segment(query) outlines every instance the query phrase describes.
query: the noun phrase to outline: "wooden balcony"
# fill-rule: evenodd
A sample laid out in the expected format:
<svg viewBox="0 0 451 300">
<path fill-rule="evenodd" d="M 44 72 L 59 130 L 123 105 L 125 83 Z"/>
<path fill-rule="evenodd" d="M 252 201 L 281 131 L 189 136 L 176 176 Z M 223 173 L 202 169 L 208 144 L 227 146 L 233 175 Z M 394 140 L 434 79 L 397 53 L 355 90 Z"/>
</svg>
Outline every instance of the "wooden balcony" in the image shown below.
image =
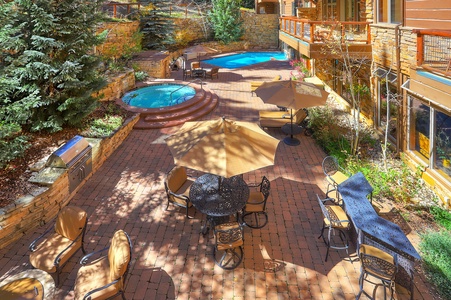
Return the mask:
<svg viewBox="0 0 451 300">
<path fill-rule="evenodd" d="M 451 56 L 450 52 L 451 48 L 451 30 L 437 30 L 417 29 L 412 31 L 417 34 L 417 66 L 427 71 L 451 78 Z"/>
<path fill-rule="evenodd" d="M 369 22 L 351 22 L 321 21 L 314 21 L 290 16 L 280 18 L 280 24 L 279 39 L 289 45 L 300 53 L 310 58 L 330 58 L 339 57 L 339 55 L 334 55 L 329 51 L 325 51 L 326 45 L 339 44 L 346 45 L 350 54 L 355 56 L 371 58 L 371 37 L 370 33 Z"/>
</svg>

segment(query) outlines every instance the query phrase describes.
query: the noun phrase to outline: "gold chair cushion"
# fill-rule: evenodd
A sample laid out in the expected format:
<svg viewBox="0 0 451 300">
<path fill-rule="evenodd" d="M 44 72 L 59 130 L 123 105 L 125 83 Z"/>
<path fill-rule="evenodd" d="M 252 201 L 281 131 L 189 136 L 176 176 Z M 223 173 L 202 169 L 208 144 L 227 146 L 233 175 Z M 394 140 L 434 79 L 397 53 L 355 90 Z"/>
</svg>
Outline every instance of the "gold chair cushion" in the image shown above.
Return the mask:
<svg viewBox="0 0 451 300">
<path fill-rule="evenodd" d="M 115 232 L 115 233 L 112 239 L 108 254 L 108 258 L 110 266 L 110 275 L 109 279 L 112 281 L 120 277 L 126 272 L 128 264 L 130 260 L 131 255 L 130 251 L 131 251 L 127 236 L 123 230 L 119 230 Z"/>
<path fill-rule="evenodd" d="M 186 170 L 184 167 L 176 166 L 168 175 L 167 181 L 168 187 L 171 191 L 175 193 L 182 188 L 182 187 L 187 180 L 187 175 Z"/>
<path fill-rule="evenodd" d="M 348 220 L 348 218 L 344 210 L 338 205 L 327 205 L 325 206 L 328 211 L 331 218 L 332 223 L 332 227 L 340 229 L 346 229 L 350 226 L 350 222 L 337 222 L 339 221 Z M 326 226 L 331 226 L 330 222 L 331 223 L 327 218 L 324 218 L 324 223 L 325 221 Z"/>
<path fill-rule="evenodd" d="M 33 278 L 23 278 L 21 279 L 15 280 L 1 287 L 0 288 L 0 299 L 4 300 L 23 299 L 23 300 L 28 299 L 38 300 L 39 299 L 43 299 L 44 293 L 43 287 L 41 282 L 37 279 Z"/>
<path fill-rule="evenodd" d="M 226 223 L 215 226 L 215 231 L 216 249 L 221 250 L 232 249 L 240 246 L 244 244 L 242 233 L 240 226 L 237 222 L 229 222 L 231 223 Z"/>
<path fill-rule="evenodd" d="M 94 261 L 80 268 L 77 274 L 77 278 L 75 284 L 74 290 L 75 294 L 75 300 L 83 299 L 84 295 L 89 292 L 95 289 L 106 285 L 111 282 L 110 275 L 110 266 L 109 261 L 106 256 Z M 121 282 L 112 285 L 105 289 L 101 290 L 97 292 L 92 295 L 92 299 L 106 299 L 116 294 L 119 290 Z"/>
<path fill-rule="evenodd" d="M 30 263 L 36 268 L 47 272 L 52 273 L 56 272 L 56 267 L 54 264 L 55 259 L 65 248 L 69 246 L 72 242 L 71 240 L 57 233 L 52 233 L 41 243 L 37 247 L 36 251 L 30 253 Z M 78 239 L 61 257 L 60 265 L 63 265 L 81 246 L 81 239 Z"/>
<path fill-rule="evenodd" d="M 259 191 L 251 191 L 247 202 L 245 207 L 245 211 L 248 212 L 258 212 L 263 211 L 264 202 L 263 204 L 264 199 L 264 195 Z"/>
<path fill-rule="evenodd" d="M 366 254 L 379 258 L 386 261 L 393 264 L 394 260 L 393 256 L 386 252 L 380 249 L 370 245 L 362 244 L 360 246 L 360 252 Z"/>
<path fill-rule="evenodd" d="M 56 222 L 55 227 L 55 231 L 59 234 L 71 240 L 75 240 L 82 231 L 85 225 L 87 216 L 86 212 L 80 208 L 73 206 L 65 206 L 59 213 Z"/>
<path fill-rule="evenodd" d="M 343 173 L 339 171 L 336 171 L 333 175 L 329 175 L 327 178 L 327 179 L 330 184 L 340 184 L 349 178 L 349 176 L 348 176 Z"/>
</svg>

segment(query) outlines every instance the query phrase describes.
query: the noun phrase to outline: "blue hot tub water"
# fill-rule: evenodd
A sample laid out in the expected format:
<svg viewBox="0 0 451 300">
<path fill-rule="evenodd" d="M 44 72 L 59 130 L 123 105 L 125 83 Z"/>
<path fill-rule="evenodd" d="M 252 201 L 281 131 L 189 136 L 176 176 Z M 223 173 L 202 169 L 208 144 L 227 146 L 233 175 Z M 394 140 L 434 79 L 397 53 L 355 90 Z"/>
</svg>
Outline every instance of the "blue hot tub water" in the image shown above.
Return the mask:
<svg viewBox="0 0 451 300">
<path fill-rule="evenodd" d="M 192 98 L 196 93 L 195 89 L 189 86 L 178 84 L 155 84 L 126 93 L 122 99 L 123 102 L 131 106 L 143 108 L 155 108 L 172 106 L 183 102 Z"/>
<path fill-rule="evenodd" d="M 230 55 L 204 60 L 202 62 L 217 66 L 219 67 L 233 69 L 238 68 L 269 61 L 272 60 L 282 60 L 286 62 L 287 58 L 284 52 L 245 52 L 242 53 Z"/>
</svg>

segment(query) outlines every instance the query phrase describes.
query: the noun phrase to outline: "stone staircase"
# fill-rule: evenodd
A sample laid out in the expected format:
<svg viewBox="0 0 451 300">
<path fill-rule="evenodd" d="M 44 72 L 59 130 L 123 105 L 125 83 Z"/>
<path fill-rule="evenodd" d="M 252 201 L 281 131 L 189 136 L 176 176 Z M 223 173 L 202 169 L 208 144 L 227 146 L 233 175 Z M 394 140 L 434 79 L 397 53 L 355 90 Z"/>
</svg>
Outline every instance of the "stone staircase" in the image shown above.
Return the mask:
<svg viewBox="0 0 451 300">
<path fill-rule="evenodd" d="M 152 109 L 144 109 L 140 110 L 140 118 L 133 128 L 135 129 L 157 129 L 181 125 L 187 121 L 195 120 L 203 116 L 208 114 L 215 109 L 218 104 L 219 100 L 218 96 L 209 90 L 204 88 L 204 89 L 198 91 L 194 97 L 180 104 L 174 106 Z"/>
</svg>

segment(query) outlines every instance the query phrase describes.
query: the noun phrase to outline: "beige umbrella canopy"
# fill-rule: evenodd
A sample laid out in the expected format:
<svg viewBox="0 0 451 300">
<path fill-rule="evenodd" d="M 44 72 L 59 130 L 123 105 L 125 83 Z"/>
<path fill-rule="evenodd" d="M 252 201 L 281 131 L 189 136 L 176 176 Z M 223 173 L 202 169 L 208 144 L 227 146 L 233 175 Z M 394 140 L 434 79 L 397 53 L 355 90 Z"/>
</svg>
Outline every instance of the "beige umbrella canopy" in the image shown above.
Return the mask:
<svg viewBox="0 0 451 300">
<path fill-rule="evenodd" d="M 288 145 L 294 146 L 300 144 L 299 140 L 293 137 L 293 132 L 297 131 L 293 128 L 293 109 L 297 110 L 326 104 L 329 93 L 313 84 L 299 81 L 286 80 L 284 81 L 277 81 L 265 82 L 255 90 L 256 95 L 258 96 L 266 103 L 274 104 L 280 106 L 290 108 L 291 114 L 291 126 L 289 130 L 292 136 L 284 138 L 284 142 Z"/>
<path fill-rule="evenodd" d="M 215 53 L 219 52 L 219 51 L 209 47 L 201 45 L 194 45 L 196 46 L 192 46 L 185 49 L 185 52 L 194 53 L 198 53 L 198 57 L 200 55 L 205 55 L 211 53 Z"/>
<path fill-rule="evenodd" d="M 266 133 L 257 124 L 248 122 L 234 121 L 223 118 L 208 121 L 186 122 L 178 132 L 168 137 L 166 141 L 174 158 L 176 164 L 204 172 L 214 174 L 223 177 L 231 177 L 274 164 L 275 154 L 279 141 Z"/>
<path fill-rule="evenodd" d="M 297 110 L 300 109 L 323 105 L 326 103 L 329 93 L 313 84 L 299 81 L 286 80 L 284 81 L 277 81 L 265 82 L 255 90 L 256 95 L 260 97 L 264 102 Z"/>
</svg>

